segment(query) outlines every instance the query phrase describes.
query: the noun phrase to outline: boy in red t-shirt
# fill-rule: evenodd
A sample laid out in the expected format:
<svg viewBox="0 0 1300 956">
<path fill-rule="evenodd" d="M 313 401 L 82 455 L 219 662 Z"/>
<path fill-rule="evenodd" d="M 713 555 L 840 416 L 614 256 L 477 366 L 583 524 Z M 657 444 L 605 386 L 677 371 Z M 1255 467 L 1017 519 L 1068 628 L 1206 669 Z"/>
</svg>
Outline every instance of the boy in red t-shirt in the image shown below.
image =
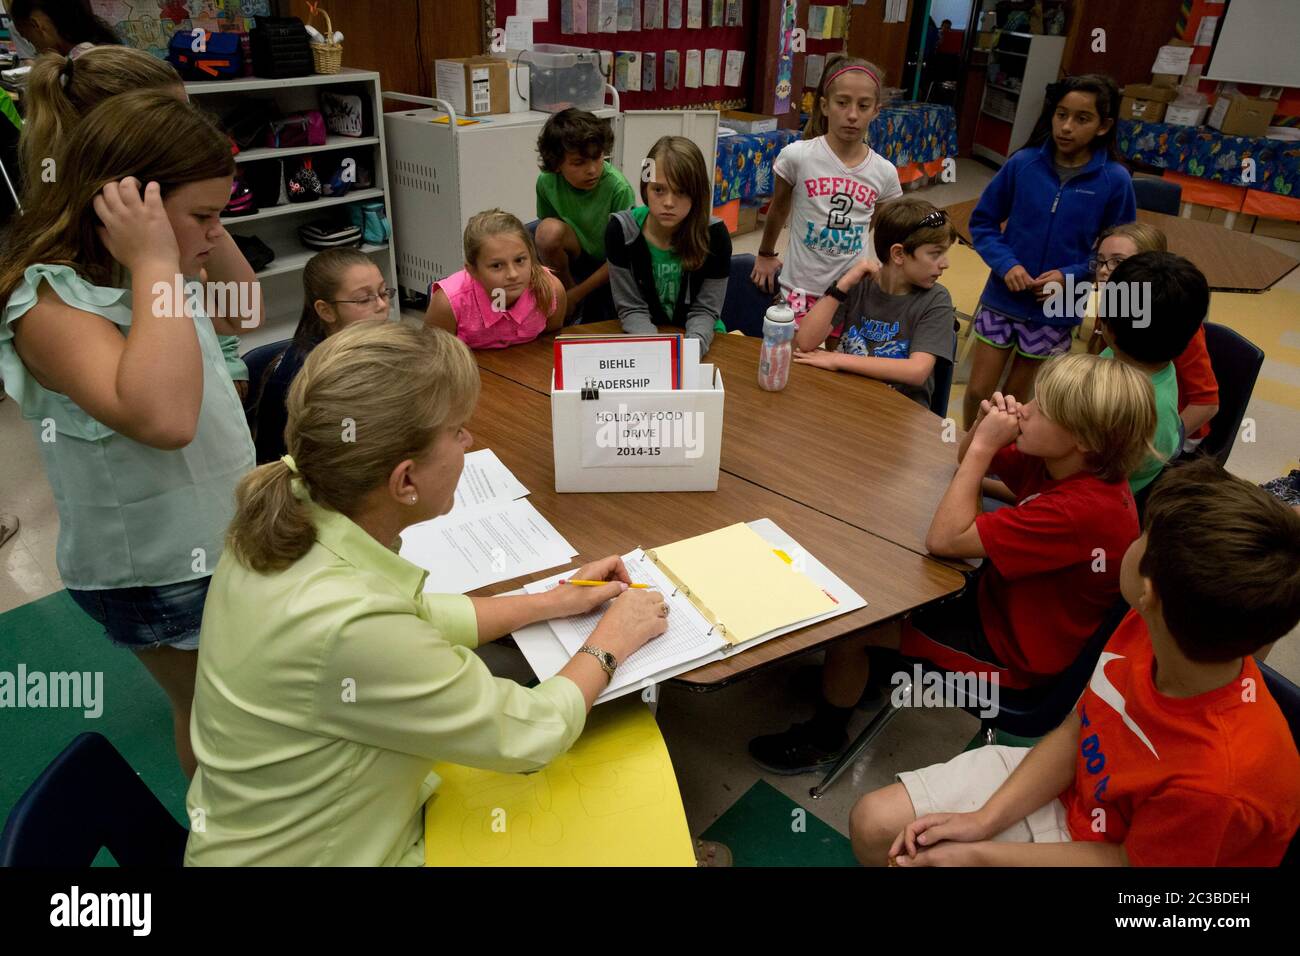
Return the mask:
<svg viewBox="0 0 1300 956">
<path fill-rule="evenodd" d="M 1046 360 L 1036 377 L 1036 400 L 1024 405 L 998 393 L 983 403 L 977 420 L 958 448 L 959 467 L 935 514 L 925 542 L 932 553 L 949 558 L 987 558 L 977 578 L 955 598 L 917 611 L 901 629 L 896 622 L 830 647 L 822 673 L 822 696 L 812 720 L 749 742 L 751 758 L 770 773 L 801 773 L 829 766 L 847 745 L 846 727 L 869 679 L 868 645 L 900 648 L 905 655 L 930 659 L 953 671 L 995 674 L 1002 686 L 1026 686 L 1062 671 L 1074 660 L 1119 596 L 1119 559 L 1140 531 L 1127 475 L 1147 458 L 1156 420 L 1152 388 L 1146 376 L 1127 365 L 1079 353 Z M 995 472 L 1017 501 L 1017 506 L 981 513 L 983 479 Z"/>
<path fill-rule="evenodd" d="M 1148 502 L 1145 533 L 1126 551 L 1120 574 L 1123 596 L 1134 608 L 1111 637 L 1075 710 L 1033 748 L 983 746 L 943 764 L 899 775 L 900 782 L 862 797 L 852 812 L 851 833 L 857 858 L 867 865 L 995 865 L 1275 866 L 1300 827 L 1300 756 L 1286 720 L 1267 689 L 1251 653 L 1286 634 L 1300 619 L 1300 516 L 1207 459 L 1169 469 Z"/>
</svg>

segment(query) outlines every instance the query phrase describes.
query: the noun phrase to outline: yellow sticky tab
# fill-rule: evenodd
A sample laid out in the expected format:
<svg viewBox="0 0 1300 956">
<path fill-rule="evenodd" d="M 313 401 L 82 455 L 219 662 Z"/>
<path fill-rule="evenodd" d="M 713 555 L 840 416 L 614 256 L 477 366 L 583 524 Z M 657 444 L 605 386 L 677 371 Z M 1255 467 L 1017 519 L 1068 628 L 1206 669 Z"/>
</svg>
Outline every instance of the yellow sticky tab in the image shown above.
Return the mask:
<svg viewBox="0 0 1300 956">
<path fill-rule="evenodd" d="M 774 548 L 773 552 L 787 564 L 792 564 L 792 558 L 786 553 L 783 550 Z"/>
</svg>

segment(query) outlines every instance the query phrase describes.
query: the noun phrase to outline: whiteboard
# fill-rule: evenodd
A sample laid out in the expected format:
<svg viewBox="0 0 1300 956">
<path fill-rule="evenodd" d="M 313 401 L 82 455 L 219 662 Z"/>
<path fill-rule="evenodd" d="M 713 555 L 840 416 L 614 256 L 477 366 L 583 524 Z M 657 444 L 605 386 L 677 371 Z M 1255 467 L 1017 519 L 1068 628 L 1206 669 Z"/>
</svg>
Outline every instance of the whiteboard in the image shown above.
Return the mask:
<svg viewBox="0 0 1300 956">
<path fill-rule="evenodd" d="M 1300 86 L 1300 3 L 1295 0 L 1230 0 L 1226 7 L 1209 63 L 1204 75 L 1209 79 L 1263 84 L 1270 86 Z"/>
</svg>

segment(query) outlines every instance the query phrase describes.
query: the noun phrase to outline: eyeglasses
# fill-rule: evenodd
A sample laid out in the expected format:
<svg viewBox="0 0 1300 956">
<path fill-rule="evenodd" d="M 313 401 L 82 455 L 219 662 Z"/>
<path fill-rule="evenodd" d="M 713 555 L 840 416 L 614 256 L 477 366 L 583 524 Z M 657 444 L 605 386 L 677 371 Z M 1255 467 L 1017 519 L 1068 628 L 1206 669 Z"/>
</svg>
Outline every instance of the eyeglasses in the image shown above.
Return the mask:
<svg viewBox="0 0 1300 956">
<path fill-rule="evenodd" d="M 397 293 L 397 290 L 393 288 L 386 288 L 377 293 L 372 293 L 360 299 L 338 300 L 328 300 L 333 304 L 351 304 L 363 307 L 372 307 L 381 299 L 387 302 L 391 302 Z"/>
<path fill-rule="evenodd" d="M 1110 271 L 1114 271 L 1120 264 L 1128 258 L 1127 256 L 1112 256 L 1107 258 L 1103 258 L 1096 256 L 1091 256 L 1088 261 L 1088 266 L 1091 272 L 1097 273 L 1103 265 Z"/>
</svg>

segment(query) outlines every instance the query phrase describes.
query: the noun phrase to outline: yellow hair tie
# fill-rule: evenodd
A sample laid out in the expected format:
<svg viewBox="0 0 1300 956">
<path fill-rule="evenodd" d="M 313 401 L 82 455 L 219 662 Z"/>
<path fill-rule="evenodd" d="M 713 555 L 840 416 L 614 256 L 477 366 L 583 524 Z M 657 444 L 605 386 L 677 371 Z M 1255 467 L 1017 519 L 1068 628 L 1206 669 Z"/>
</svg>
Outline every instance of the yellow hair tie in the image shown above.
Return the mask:
<svg viewBox="0 0 1300 956">
<path fill-rule="evenodd" d="M 298 476 L 300 473 L 295 461 L 292 456 L 286 454 L 280 457 L 280 461 L 287 466 L 291 473 Z"/>
</svg>

